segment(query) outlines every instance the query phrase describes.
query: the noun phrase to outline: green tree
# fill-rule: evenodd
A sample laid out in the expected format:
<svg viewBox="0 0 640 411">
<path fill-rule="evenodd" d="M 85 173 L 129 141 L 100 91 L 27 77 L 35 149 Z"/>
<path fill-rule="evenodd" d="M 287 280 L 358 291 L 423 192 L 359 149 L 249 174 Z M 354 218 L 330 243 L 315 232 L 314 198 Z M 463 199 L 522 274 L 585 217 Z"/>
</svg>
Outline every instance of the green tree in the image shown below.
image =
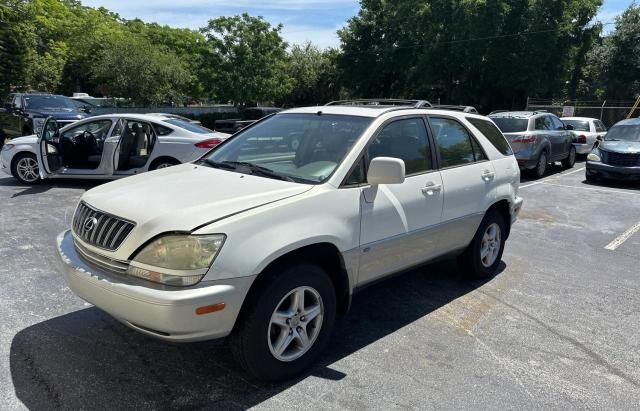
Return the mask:
<svg viewBox="0 0 640 411">
<path fill-rule="evenodd" d="M 106 95 L 131 98 L 135 103 L 142 105 L 155 105 L 168 102 L 179 103 L 186 99 L 191 75 L 183 62 L 173 53 L 163 47 L 151 44 L 148 40 L 136 35 L 128 35 L 122 38 L 116 38 L 109 40 L 93 60 L 92 72 L 99 90 L 102 94 Z"/>
<path fill-rule="evenodd" d="M 282 26 L 273 27 L 261 17 L 252 17 L 245 13 L 240 16 L 222 17 L 210 20 L 208 26 L 200 31 L 205 35 L 209 47 L 206 59 L 208 69 L 206 75 L 207 85 L 215 98 L 241 105 L 251 102 L 262 102 L 278 100 L 292 91 L 293 83 L 287 72 L 288 57 L 286 50 L 287 46 L 280 34 Z"/>
<path fill-rule="evenodd" d="M 338 51 L 334 49 L 322 50 L 308 42 L 302 45 L 293 45 L 290 51 L 289 76 L 294 80 L 294 87 L 287 97 L 287 103 L 298 106 L 322 104 L 339 98 L 340 92 L 338 73 L 336 64 Z"/>
<path fill-rule="evenodd" d="M 33 25 L 28 23 L 29 16 L 28 11 L 22 1 L 4 0 L 0 5 L 0 98 L 7 94 L 14 88 L 20 89 L 26 87 L 28 74 L 28 64 L 36 45 L 36 38 Z"/>
</svg>

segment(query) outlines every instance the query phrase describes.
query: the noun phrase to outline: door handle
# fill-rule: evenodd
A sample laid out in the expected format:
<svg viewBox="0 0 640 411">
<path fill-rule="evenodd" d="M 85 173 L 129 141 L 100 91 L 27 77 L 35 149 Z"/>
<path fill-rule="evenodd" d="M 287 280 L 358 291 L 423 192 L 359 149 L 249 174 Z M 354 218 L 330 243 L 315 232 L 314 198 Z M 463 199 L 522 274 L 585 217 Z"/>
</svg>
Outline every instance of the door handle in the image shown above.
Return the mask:
<svg viewBox="0 0 640 411">
<path fill-rule="evenodd" d="M 493 180 L 494 176 L 495 178 L 495 173 L 487 169 L 483 171 L 482 178 L 483 180 L 488 182 L 489 181 Z"/>
<path fill-rule="evenodd" d="M 423 188 L 422 189 L 422 193 L 431 196 L 435 194 L 436 192 L 440 192 L 442 188 L 442 184 L 436 184 L 432 182 L 430 182 Z"/>
</svg>

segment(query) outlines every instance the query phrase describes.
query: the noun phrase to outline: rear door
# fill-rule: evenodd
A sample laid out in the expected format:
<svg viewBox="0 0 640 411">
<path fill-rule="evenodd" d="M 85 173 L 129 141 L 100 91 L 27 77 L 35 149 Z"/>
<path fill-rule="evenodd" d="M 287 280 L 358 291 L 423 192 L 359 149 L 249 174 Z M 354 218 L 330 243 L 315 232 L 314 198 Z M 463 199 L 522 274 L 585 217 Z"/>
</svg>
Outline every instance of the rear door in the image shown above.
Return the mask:
<svg viewBox="0 0 640 411">
<path fill-rule="evenodd" d="M 38 137 L 36 154 L 39 168 L 39 173 L 41 178 L 44 179 L 58 171 L 62 167 L 62 163 L 59 148 L 59 134 L 58 125 L 55 119 L 49 117 L 44 123 L 42 131 Z"/>
<path fill-rule="evenodd" d="M 445 194 L 442 217 L 443 231 L 439 237 L 440 246 L 447 252 L 466 247 L 471 240 L 481 221 L 485 212 L 494 201 L 496 197 L 495 170 L 492 163 L 470 130 L 455 118 L 444 116 L 429 116 L 429 121 L 433 131 Z"/>
<path fill-rule="evenodd" d="M 565 126 L 559 118 L 554 115 L 548 115 L 548 118 L 551 123 L 553 138 L 553 143 L 555 147 L 555 153 L 551 156 L 556 160 L 560 160 L 567 157 L 572 146 L 573 135 Z"/>
<path fill-rule="evenodd" d="M 114 174 L 123 175 L 136 174 L 145 170 L 148 165 L 151 156 L 150 155 L 157 140 L 157 136 L 151 124 L 145 121 L 133 119 L 126 119 L 118 144 L 113 157 L 114 170 Z"/>
</svg>

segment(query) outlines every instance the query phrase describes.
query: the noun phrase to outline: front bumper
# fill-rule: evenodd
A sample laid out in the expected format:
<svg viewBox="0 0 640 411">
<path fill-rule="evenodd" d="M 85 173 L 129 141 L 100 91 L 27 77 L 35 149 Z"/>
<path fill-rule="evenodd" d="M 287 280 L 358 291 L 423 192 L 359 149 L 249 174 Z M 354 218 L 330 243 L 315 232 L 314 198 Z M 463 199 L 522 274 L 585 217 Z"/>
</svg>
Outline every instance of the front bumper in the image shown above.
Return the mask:
<svg viewBox="0 0 640 411">
<path fill-rule="evenodd" d="M 587 161 L 586 168 L 586 174 L 593 177 L 617 180 L 640 180 L 640 167 L 620 167 L 604 164 L 605 163 Z"/>
<path fill-rule="evenodd" d="M 518 196 L 516 196 L 513 203 L 512 202 L 511 211 L 511 223 L 513 224 L 517 219 L 517 217 L 522 207 L 523 203 L 523 198 Z"/>
<path fill-rule="evenodd" d="M 11 173 L 10 159 L 9 161 L 8 152 L 9 150 L 3 150 L 1 151 L 0 152 L 0 169 L 4 172 L 9 175 L 13 175 Z"/>
<path fill-rule="evenodd" d="M 167 341 L 178 342 L 200 341 L 224 337 L 231 332 L 243 302 L 255 277 L 244 277 L 224 280 L 203 282 L 196 287 L 184 288 L 168 287 L 124 276 L 108 273 L 88 263 L 77 253 L 71 231 L 67 231 L 60 234 L 57 239 L 59 257 L 65 279 L 72 291 L 80 297 L 110 314 L 120 321 L 142 333 Z M 196 315 L 196 308 L 220 303 L 225 303 L 224 310 L 202 315 Z"/>
</svg>

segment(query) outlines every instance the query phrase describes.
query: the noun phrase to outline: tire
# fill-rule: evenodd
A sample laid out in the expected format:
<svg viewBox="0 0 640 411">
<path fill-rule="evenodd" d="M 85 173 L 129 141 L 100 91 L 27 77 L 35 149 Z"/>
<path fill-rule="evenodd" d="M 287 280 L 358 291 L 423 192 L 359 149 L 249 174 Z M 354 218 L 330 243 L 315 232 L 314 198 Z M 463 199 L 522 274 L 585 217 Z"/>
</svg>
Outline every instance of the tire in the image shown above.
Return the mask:
<svg viewBox="0 0 640 411">
<path fill-rule="evenodd" d="M 481 279 L 490 277 L 496 274 L 502 258 L 506 236 L 506 226 L 503 215 L 495 210 L 490 210 L 483 219 L 472 241 L 464 252 L 459 258 L 459 263 L 469 277 L 476 279 Z M 491 236 L 490 230 L 497 234 L 491 240 L 484 236 Z M 493 246 L 489 243 L 493 241 Z"/>
<path fill-rule="evenodd" d="M 542 178 L 544 175 L 546 171 L 548 163 L 548 155 L 545 149 L 540 154 L 536 163 L 536 167 L 533 169 L 533 173 L 536 178 Z"/>
<path fill-rule="evenodd" d="M 576 151 L 575 146 L 572 145 L 568 157 L 561 161 L 563 169 L 570 169 L 574 167 L 576 160 Z"/>
<path fill-rule="evenodd" d="M 40 182 L 39 169 L 36 156 L 31 153 L 21 153 L 16 155 L 12 161 L 11 168 L 12 175 L 23 184 L 28 185 L 36 184 Z"/>
<path fill-rule="evenodd" d="M 294 377 L 310 366 L 326 346 L 335 321 L 336 311 L 336 301 L 335 288 L 327 273 L 315 265 L 303 264 L 294 264 L 282 268 L 261 285 L 257 294 L 250 296 L 229 339 L 230 347 L 235 358 L 244 369 L 256 379 L 270 381 L 280 381 Z M 303 292 L 307 315 L 311 304 L 320 307 L 313 311 L 321 313 L 310 320 L 299 314 L 280 316 L 279 326 L 274 321 L 277 311 L 292 313 L 296 299 L 292 296 Z M 305 348 L 302 344 L 302 338 L 305 334 L 309 343 Z M 285 349 L 278 349 L 281 340 Z"/>
<path fill-rule="evenodd" d="M 170 158 L 160 158 L 160 159 L 153 160 L 155 161 L 149 166 L 149 171 L 151 171 L 159 169 L 171 167 L 179 164 L 181 163 L 177 160 Z"/>
</svg>

